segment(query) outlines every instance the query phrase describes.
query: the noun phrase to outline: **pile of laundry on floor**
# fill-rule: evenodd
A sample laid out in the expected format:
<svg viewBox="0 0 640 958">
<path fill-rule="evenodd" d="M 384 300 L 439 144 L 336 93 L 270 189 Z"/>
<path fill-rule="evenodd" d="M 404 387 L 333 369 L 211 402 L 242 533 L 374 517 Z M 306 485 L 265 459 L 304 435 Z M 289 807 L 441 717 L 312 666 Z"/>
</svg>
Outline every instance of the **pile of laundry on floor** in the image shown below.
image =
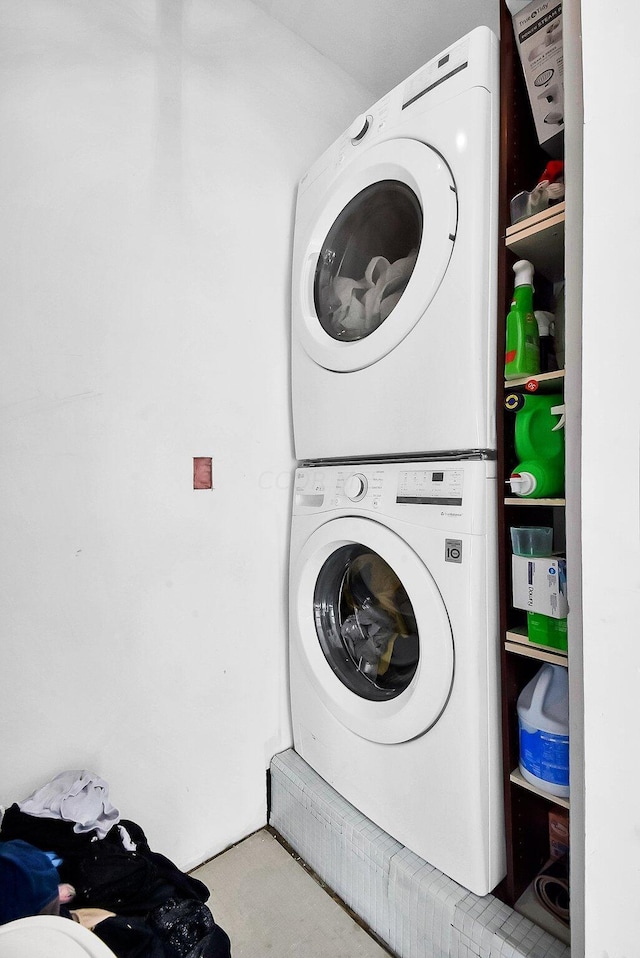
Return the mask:
<svg viewBox="0 0 640 958">
<path fill-rule="evenodd" d="M 117 809 L 110 803 L 107 782 L 84 770 L 63 772 L 26 799 L 5 809 L 0 824 L 0 924 L 37 914 L 57 914 L 90 928 L 119 958 L 230 958 L 230 940 L 205 904 L 210 894 L 205 884 L 180 871 L 168 858 L 151 850 L 141 826 L 121 818 Z"/>
</svg>

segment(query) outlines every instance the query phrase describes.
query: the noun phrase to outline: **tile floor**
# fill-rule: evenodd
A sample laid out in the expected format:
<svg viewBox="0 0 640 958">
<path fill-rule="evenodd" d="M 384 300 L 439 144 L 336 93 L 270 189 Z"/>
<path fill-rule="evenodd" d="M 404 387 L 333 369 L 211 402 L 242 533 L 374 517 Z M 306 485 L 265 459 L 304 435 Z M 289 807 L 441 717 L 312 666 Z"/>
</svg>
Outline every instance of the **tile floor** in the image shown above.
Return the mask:
<svg viewBox="0 0 640 958">
<path fill-rule="evenodd" d="M 216 920 L 231 937 L 233 958 L 370 958 L 388 958 L 389 952 L 372 938 L 322 887 L 267 829 L 261 830 L 194 871 L 193 875 L 205 883 L 212 893 L 208 904 Z"/>
</svg>

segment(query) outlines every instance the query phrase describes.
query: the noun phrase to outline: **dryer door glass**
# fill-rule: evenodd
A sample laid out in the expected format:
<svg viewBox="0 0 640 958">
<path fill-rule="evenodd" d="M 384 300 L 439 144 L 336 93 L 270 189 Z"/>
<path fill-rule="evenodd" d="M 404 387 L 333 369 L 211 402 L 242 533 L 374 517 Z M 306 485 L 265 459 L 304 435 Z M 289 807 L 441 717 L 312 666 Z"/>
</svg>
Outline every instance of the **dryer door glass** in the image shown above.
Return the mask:
<svg viewBox="0 0 640 958">
<path fill-rule="evenodd" d="M 317 578 L 314 597 L 314 615 L 317 634 L 325 657 L 342 683 L 359 696 L 375 701 L 392 699 L 402 693 L 411 682 L 418 666 L 419 646 L 415 613 L 408 595 L 396 573 L 381 556 L 360 544 L 351 543 L 335 550 L 324 564 Z"/>
<path fill-rule="evenodd" d="M 402 296 L 414 269 L 421 241 L 423 221 L 422 212 L 417 196 L 407 184 L 393 180 L 383 180 L 367 187 L 357 194 L 339 214 L 324 241 L 316 267 L 314 283 L 314 299 L 316 312 L 323 329 L 335 340 L 349 342 L 366 338 L 386 320 Z"/>
</svg>

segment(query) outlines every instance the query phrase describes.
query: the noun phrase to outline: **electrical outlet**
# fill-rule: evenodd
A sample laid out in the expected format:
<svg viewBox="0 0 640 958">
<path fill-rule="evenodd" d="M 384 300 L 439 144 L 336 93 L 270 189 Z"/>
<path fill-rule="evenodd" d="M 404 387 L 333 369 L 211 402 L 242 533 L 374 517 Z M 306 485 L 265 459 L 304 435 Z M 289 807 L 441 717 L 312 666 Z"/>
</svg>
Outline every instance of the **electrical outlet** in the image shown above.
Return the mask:
<svg viewBox="0 0 640 958">
<path fill-rule="evenodd" d="M 213 463 L 211 457 L 194 457 L 193 462 L 193 487 L 195 490 L 204 489 L 213 489 Z"/>
</svg>

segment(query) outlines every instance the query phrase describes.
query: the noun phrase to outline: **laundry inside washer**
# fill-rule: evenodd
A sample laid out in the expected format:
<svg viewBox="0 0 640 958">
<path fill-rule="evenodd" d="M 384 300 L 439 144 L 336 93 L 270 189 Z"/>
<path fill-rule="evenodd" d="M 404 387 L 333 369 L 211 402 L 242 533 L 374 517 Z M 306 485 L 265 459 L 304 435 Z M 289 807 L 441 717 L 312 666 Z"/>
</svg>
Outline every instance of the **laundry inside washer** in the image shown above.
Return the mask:
<svg viewBox="0 0 640 958">
<path fill-rule="evenodd" d="M 419 646 L 415 613 L 408 595 L 401 581 L 391 567 L 382 557 L 358 544 L 349 544 L 334 552 L 319 572 L 314 599 L 314 609 L 317 634 L 327 660 L 340 679 L 355 693 L 371 700 L 385 700 L 401 694 L 409 685 L 416 671 L 419 655 Z"/>
</svg>

